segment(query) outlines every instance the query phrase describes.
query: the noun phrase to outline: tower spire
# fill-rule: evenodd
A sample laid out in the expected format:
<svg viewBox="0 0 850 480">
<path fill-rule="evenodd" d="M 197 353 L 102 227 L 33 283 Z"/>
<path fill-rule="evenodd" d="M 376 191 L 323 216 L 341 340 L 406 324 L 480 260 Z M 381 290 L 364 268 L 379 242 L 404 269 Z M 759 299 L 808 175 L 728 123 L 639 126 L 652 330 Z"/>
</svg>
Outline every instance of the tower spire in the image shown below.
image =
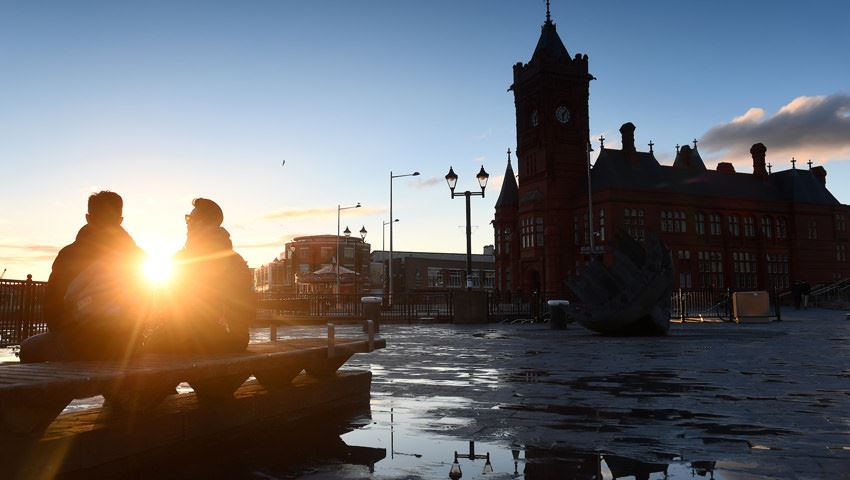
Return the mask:
<svg viewBox="0 0 850 480">
<path fill-rule="evenodd" d="M 550 8 L 550 0 L 546 0 L 546 23 L 551 23 Z"/>
</svg>

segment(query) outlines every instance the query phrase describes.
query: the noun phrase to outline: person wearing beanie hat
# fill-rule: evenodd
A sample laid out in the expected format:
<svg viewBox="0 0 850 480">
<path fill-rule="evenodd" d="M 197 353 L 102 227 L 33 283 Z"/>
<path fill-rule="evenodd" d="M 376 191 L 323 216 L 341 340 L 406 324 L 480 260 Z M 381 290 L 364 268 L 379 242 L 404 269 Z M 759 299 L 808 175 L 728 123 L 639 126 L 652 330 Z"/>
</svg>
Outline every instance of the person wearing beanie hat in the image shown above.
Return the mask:
<svg viewBox="0 0 850 480">
<path fill-rule="evenodd" d="M 187 227 L 187 237 L 184 247 L 175 256 L 175 290 L 164 322 L 153 333 L 146 344 L 148 351 L 176 353 L 222 353 L 243 351 L 248 343 L 249 328 L 255 317 L 255 305 L 252 287 L 252 276 L 244 259 L 234 251 L 229 232 L 221 226 L 224 218 L 221 207 L 214 201 L 204 198 L 197 198 L 192 201 L 193 209 L 185 218 Z"/>
</svg>

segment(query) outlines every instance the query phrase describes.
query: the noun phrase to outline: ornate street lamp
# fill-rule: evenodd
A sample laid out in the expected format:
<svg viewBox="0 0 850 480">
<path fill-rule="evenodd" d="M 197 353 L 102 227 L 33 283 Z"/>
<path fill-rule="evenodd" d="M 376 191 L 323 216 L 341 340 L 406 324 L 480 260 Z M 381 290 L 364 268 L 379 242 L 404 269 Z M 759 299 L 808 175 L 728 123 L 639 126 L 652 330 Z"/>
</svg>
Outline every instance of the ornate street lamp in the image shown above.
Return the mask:
<svg viewBox="0 0 850 480">
<path fill-rule="evenodd" d="M 467 254 L 466 264 L 467 276 L 467 289 L 471 289 L 473 284 L 472 279 L 472 265 L 471 242 L 471 224 L 470 201 L 470 196 L 485 196 L 485 189 L 490 175 L 487 173 L 482 165 L 480 171 L 476 176 L 481 190 L 480 192 L 472 192 L 468 190 L 462 193 L 456 194 L 455 189 L 457 183 L 458 177 L 451 166 L 445 178 L 450 189 L 452 198 L 463 195 L 466 201 L 466 232 Z"/>
<path fill-rule="evenodd" d="M 336 249 L 336 294 L 339 295 L 340 291 L 340 276 L 339 272 L 340 256 L 339 242 L 340 234 L 340 215 L 342 210 L 352 209 L 361 207 L 360 201 L 355 205 L 343 207 L 338 204 L 338 219 L 337 226 Z M 346 229 L 348 232 L 347 236 L 351 234 L 347 227 Z"/>
</svg>

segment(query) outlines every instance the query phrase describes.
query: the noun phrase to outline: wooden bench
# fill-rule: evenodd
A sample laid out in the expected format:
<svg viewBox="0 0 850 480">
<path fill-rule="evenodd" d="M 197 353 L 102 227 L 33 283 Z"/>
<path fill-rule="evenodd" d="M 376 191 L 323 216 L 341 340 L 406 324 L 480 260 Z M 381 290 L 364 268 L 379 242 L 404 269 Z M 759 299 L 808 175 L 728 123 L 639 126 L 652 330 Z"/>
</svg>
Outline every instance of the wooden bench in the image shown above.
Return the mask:
<svg viewBox="0 0 850 480">
<path fill-rule="evenodd" d="M 362 339 L 335 339 L 330 330 L 328 338 L 304 338 L 249 345 L 246 352 L 201 357 L 146 354 L 123 364 L 119 362 L 72 362 L 29 364 L 9 364 L 0 366 L 0 432 L 3 436 L 38 438 L 72 400 L 103 395 L 109 407 L 124 414 L 131 412 L 141 415 L 157 406 L 168 396 L 176 393 L 175 386 L 186 381 L 194 390 L 200 403 L 219 403 L 233 399 L 233 394 L 252 374 L 261 386 L 269 391 L 289 388 L 291 381 L 303 371 L 314 377 L 329 377 L 354 354 L 386 347 L 385 340 L 376 338 Z"/>
</svg>

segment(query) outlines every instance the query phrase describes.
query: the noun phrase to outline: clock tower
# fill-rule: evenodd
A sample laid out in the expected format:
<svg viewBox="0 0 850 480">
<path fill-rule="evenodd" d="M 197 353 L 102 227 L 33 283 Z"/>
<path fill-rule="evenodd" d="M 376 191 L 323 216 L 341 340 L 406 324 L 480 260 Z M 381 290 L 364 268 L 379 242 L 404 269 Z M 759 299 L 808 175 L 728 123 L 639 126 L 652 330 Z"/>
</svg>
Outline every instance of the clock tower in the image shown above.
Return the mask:
<svg viewBox="0 0 850 480">
<path fill-rule="evenodd" d="M 587 165 L 587 150 L 589 143 L 589 84 L 593 78 L 588 71 L 588 57 L 579 53 L 571 58 L 552 21 L 547 0 L 546 19 L 529 63 L 516 63 L 513 68 L 513 83 L 509 89 L 514 93 L 517 138 L 516 151 L 519 181 L 516 232 L 520 237 L 519 266 L 511 270 L 510 284 L 526 292 L 562 292 L 566 290 L 564 281 L 575 262 L 572 229 L 574 200 L 586 193 Z"/>
</svg>

